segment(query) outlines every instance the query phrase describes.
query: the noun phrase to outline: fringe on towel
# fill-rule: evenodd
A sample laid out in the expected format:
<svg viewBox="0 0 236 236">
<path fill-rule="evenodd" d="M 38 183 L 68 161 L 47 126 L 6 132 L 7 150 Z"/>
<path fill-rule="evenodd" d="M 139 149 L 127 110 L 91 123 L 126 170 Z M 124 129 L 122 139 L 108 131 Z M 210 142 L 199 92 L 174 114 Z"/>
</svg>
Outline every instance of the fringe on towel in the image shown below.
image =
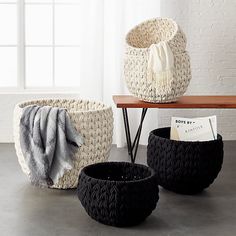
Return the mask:
<svg viewBox="0 0 236 236">
<path fill-rule="evenodd" d="M 155 87 L 159 94 L 165 94 L 171 92 L 172 88 L 172 83 L 174 79 L 174 71 L 170 69 L 168 70 L 156 72 L 151 71 L 153 70 L 148 70 L 147 77 L 147 78 L 150 83 L 151 80 L 152 84 L 152 87 Z"/>
</svg>

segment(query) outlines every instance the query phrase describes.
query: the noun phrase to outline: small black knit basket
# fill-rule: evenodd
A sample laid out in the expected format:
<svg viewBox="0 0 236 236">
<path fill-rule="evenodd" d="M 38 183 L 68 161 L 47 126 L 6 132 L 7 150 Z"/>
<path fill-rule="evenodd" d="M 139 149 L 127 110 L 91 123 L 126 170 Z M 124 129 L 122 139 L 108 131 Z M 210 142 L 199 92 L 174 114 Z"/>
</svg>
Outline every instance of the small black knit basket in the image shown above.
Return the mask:
<svg viewBox="0 0 236 236">
<path fill-rule="evenodd" d="M 156 207 L 157 202 L 159 199 L 159 191 L 155 173 L 152 169 L 146 166 L 138 164 L 133 164 L 125 162 L 104 162 L 90 165 L 81 170 L 77 192 L 80 200 L 87 213 L 94 219 L 104 224 L 122 227 L 123 226 L 128 226 L 135 225 L 143 221 Z"/>
<path fill-rule="evenodd" d="M 200 192 L 211 184 L 217 176 L 221 169 L 223 161 L 223 143 L 221 135 L 217 134 L 217 140 L 198 142 L 190 142 L 170 140 L 170 128 L 161 128 L 152 131 L 149 136 L 147 151 L 147 162 L 149 166 L 153 168 L 156 172 L 158 184 L 166 189 L 183 194 L 194 194 Z"/>
</svg>

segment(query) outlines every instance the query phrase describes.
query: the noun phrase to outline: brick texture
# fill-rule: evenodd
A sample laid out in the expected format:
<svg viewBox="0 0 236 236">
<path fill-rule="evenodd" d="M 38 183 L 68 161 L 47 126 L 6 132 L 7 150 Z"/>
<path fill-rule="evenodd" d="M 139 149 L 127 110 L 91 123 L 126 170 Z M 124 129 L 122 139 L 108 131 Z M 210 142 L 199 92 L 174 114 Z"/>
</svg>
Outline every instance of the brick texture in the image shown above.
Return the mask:
<svg viewBox="0 0 236 236">
<path fill-rule="evenodd" d="M 236 16 L 235 12 L 236 6 L 236 1 L 224 0 L 161 0 L 161 15 L 175 19 L 185 32 L 188 40 L 187 50 L 189 51 L 191 57 L 192 79 L 187 94 L 192 95 L 236 95 Z M 218 129 L 225 140 L 232 140 L 236 139 L 236 124 L 235 120 L 236 114 L 236 110 L 225 109 L 225 110 L 206 109 L 202 110 L 160 110 L 158 116 L 158 127 L 169 126 L 171 116 L 182 116 L 186 117 L 205 116 L 216 114 L 218 119 Z"/>
</svg>

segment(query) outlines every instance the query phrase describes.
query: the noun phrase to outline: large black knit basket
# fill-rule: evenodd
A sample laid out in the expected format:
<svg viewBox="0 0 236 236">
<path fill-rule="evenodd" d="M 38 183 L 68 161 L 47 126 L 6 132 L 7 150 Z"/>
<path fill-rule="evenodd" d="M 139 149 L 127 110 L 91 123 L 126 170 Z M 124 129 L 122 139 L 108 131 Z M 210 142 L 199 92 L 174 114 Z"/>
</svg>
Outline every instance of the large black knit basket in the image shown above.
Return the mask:
<svg viewBox="0 0 236 236">
<path fill-rule="evenodd" d="M 94 219 L 102 223 L 115 226 L 128 226 L 137 224 L 144 220 L 155 209 L 159 196 L 159 191 L 154 171 L 150 168 L 146 166 L 137 164 L 133 164 L 125 162 L 107 162 L 105 163 L 99 163 L 87 166 L 81 172 L 79 177 L 78 192 L 78 196 L 87 213 Z"/>
<path fill-rule="evenodd" d="M 158 184 L 165 188 L 179 193 L 188 194 L 193 194 L 199 192 L 211 185 L 221 169 L 223 160 L 223 144 L 221 135 L 218 134 L 217 139 L 213 141 L 193 142 L 175 141 L 170 139 L 170 128 L 161 128 L 152 131 L 149 136 L 147 151 L 147 162 L 149 166 L 153 168 L 156 172 Z"/>
</svg>

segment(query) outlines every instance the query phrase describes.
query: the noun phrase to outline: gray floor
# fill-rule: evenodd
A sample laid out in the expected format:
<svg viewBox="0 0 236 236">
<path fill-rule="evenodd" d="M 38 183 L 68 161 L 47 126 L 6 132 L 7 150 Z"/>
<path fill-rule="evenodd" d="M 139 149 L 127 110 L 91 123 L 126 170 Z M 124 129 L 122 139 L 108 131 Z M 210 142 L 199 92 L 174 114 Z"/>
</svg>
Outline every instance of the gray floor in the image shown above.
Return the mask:
<svg viewBox="0 0 236 236">
<path fill-rule="evenodd" d="M 26 178 L 21 171 L 17 161 L 13 145 L 0 145 L 0 156 L 1 160 L 0 169 L 0 236 L 43 236 L 100 235 L 104 236 L 109 235 L 163 235 L 186 236 L 193 235 L 236 236 L 236 169 L 235 146 L 236 142 L 227 142 L 225 145 L 225 156 L 223 169 L 218 178 L 212 186 L 200 195 L 192 196 L 184 196 L 172 193 L 165 190 L 161 189 L 160 194 L 160 200 L 156 209 L 150 217 L 144 222 L 141 225 L 129 228 L 117 228 L 103 225 L 91 219 L 85 212 L 81 206 L 75 194 L 74 190 L 65 191 L 57 190 L 41 189 L 31 186 Z M 111 155 L 111 160 L 128 160 L 126 150 L 113 148 Z M 141 147 L 138 158 L 138 162 L 145 162 L 145 148 Z"/>
</svg>

